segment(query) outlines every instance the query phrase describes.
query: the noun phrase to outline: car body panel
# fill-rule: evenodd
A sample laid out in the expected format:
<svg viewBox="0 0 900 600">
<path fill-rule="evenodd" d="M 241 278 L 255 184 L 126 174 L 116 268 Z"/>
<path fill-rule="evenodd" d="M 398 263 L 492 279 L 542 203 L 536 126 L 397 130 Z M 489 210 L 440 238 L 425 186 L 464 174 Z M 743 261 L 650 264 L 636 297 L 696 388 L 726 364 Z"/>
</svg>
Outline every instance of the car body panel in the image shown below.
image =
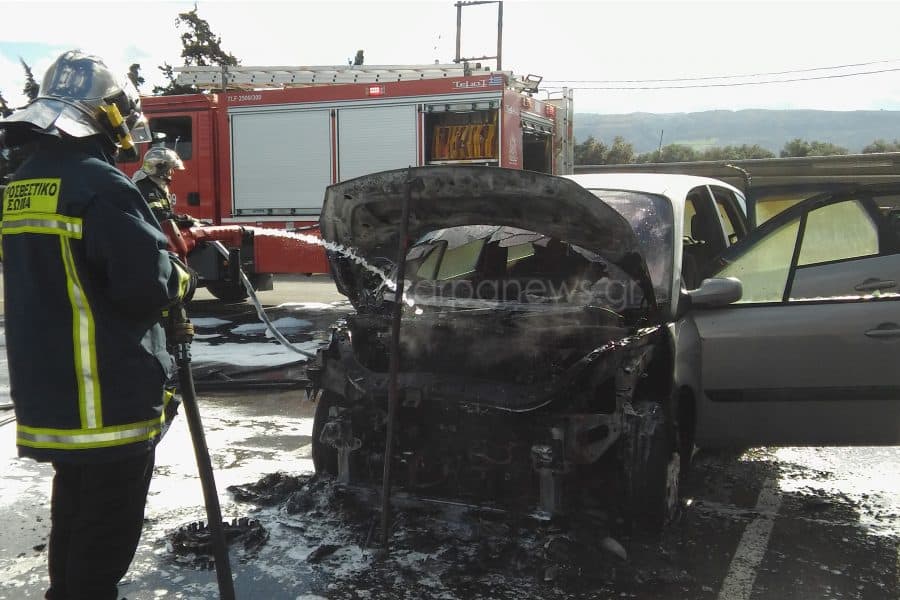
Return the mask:
<svg viewBox="0 0 900 600">
<path fill-rule="evenodd" d="M 895 299 L 868 300 L 747 306 L 694 312 L 693 317 L 702 339 L 702 399 L 698 406 L 697 443 L 701 446 L 760 445 L 849 445 L 896 444 L 900 439 L 900 386 L 896 359 L 900 348 L 900 331 L 893 337 L 872 337 L 866 333 L 891 323 L 898 330 L 900 303 Z"/>
<path fill-rule="evenodd" d="M 897 289 L 900 273 L 897 232 L 886 215 L 900 190 L 897 186 L 856 187 L 810 198 L 780 213 L 720 258 L 719 274 L 737 274 L 752 286 L 746 298 L 728 308 L 692 311 L 691 315 L 702 341 L 702 391 L 698 408 L 697 442 L 707 445 L 755 444 L 832 445 L 891 444 L 900 443 L 900 373 L 895 364 L 900 345 L 900 296 Z M 828 222 L 816 216 L 828 213 L 838 218 Z M 742 272 L 741 261 L 753 263 Z M 748 259 L 755 251 L 760 258 Z"/>
</svg>

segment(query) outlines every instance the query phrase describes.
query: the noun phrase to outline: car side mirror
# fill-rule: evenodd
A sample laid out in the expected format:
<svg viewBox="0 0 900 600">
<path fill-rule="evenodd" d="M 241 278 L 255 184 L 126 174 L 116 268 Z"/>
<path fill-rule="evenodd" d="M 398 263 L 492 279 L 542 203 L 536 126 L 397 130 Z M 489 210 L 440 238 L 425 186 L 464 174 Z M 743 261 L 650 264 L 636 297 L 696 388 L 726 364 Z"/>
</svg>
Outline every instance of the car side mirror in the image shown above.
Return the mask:
<svg viewBox="0 0 900 600">
<path fill-rule="evenodd" d="M 738 278 L 712 278 L 704 279 L 698 288 L 684 292 L 690 300 L 691 307 L 704 307 L 709 308 L 726 306 L 742 299 L 742 283 Z"/>
</svg>

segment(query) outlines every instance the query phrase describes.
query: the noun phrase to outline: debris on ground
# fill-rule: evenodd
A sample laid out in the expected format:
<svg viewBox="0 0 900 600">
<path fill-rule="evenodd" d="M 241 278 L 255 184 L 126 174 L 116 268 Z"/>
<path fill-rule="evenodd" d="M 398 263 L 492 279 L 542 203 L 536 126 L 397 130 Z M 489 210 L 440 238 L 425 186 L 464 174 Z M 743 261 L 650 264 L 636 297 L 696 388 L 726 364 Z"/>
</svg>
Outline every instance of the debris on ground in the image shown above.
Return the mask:
<svg viewBox="0 0 900 600">
<path fill-rule="evenodd" d="M 237 502 L 251 502 L 260 506 L 270 506 L 284 502 L 290 495 L 301 488 L 312 476 L 308 475 L 293 476 L 283 472 L 276 472 L 265 476 L 255 483 L 229 486 L 227 490 L 232 493 Z"/>
<path fill-rule="evenodd" d="M 190 565 L 196 568 L 206 569 L 214 567 L 212 532 L 205 521 L 195 521 L 179 527 L 167 535 L 166 544 L 167 550 L 173 555 L 176 562 Z M 268 540 L 268 532 L 259 521 L 247 518 L 237 518 L 229 522 L 223 522 L 225 539 L 230 548 L 239 548 L 241 552 L 238 558 L 243 561 L 253 556 Z"/>
</svg>

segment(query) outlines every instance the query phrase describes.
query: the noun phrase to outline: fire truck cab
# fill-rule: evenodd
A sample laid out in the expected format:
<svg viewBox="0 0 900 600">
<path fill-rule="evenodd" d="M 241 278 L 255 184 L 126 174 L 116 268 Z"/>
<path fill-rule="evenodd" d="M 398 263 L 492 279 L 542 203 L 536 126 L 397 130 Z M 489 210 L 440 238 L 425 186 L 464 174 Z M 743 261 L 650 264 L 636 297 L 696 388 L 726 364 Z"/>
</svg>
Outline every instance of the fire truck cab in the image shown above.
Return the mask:
<svg viewBox="0 0 900 600">
<path fill-rule="evenodd" d="M 402 167 L 441 164 L 479 164 L 563 174 L 573 172 L 572 97 L 566 90 L 555 98 L 537 99 L 539 78 L 517 79 L 511 72 L 481 70 L 461 63 L 414 66 L 220 67 L 186 67 L 178 69 L 178 84 L 192 84 L 204 92 L 192 95 L 147 97 L 141 100 L 153 132 L 165 133 L 164 144 L 178 152 L 186 167 L 174 178 L 175 210 L 219 226 L 236 225 L 246 233 L 231 260 L 238 260 L 254 285 L 266 287 L 277 273 L 325 273 L 328 269 L 324 251 L 318 244 L 318 219 L 326 186 L 369 173 Z M 245 297 L 226 258 L 200 244 L 189 257 L 207 287 L 217 297 L 231 299 Z M 139 160 L 119 165 L 130 175 L 141 165 Z"/>
</svg>

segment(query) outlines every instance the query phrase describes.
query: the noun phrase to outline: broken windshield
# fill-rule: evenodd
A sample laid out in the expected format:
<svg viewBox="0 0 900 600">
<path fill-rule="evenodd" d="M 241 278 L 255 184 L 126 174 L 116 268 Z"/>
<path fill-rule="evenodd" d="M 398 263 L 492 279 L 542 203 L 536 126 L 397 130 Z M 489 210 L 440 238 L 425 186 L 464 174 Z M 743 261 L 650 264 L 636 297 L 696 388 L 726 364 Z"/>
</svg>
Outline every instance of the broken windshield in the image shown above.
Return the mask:
<svg viewBox="0 0 900 600">
<path fill-rule="evenodd" d="M 667 303 L 671 300 L 672 269 L 674 257 L 673 226 L 674 220 L 670 201 L 662 196 L 628 191 L 592 189 L 590 191 L 619 213 L 628 221 L 635 233 L 648 269 L 658 305 Z"/>
<path fill-rule="evenodd" d="M 594 252 L 540 233 L 508 226 L 484 225 L 470 225 L 437 230 L 422 236 L 407 252 L 406 277 L 409 283 L 406 294 L 418 303 L 481 307 L 494 303 L 528 305 L 533 308 L 568 306 L 572 307 L 599 306 L 619 311 L 640 306 L 644 299 L 638 283 L 621 269 Z"/>
</svg>

